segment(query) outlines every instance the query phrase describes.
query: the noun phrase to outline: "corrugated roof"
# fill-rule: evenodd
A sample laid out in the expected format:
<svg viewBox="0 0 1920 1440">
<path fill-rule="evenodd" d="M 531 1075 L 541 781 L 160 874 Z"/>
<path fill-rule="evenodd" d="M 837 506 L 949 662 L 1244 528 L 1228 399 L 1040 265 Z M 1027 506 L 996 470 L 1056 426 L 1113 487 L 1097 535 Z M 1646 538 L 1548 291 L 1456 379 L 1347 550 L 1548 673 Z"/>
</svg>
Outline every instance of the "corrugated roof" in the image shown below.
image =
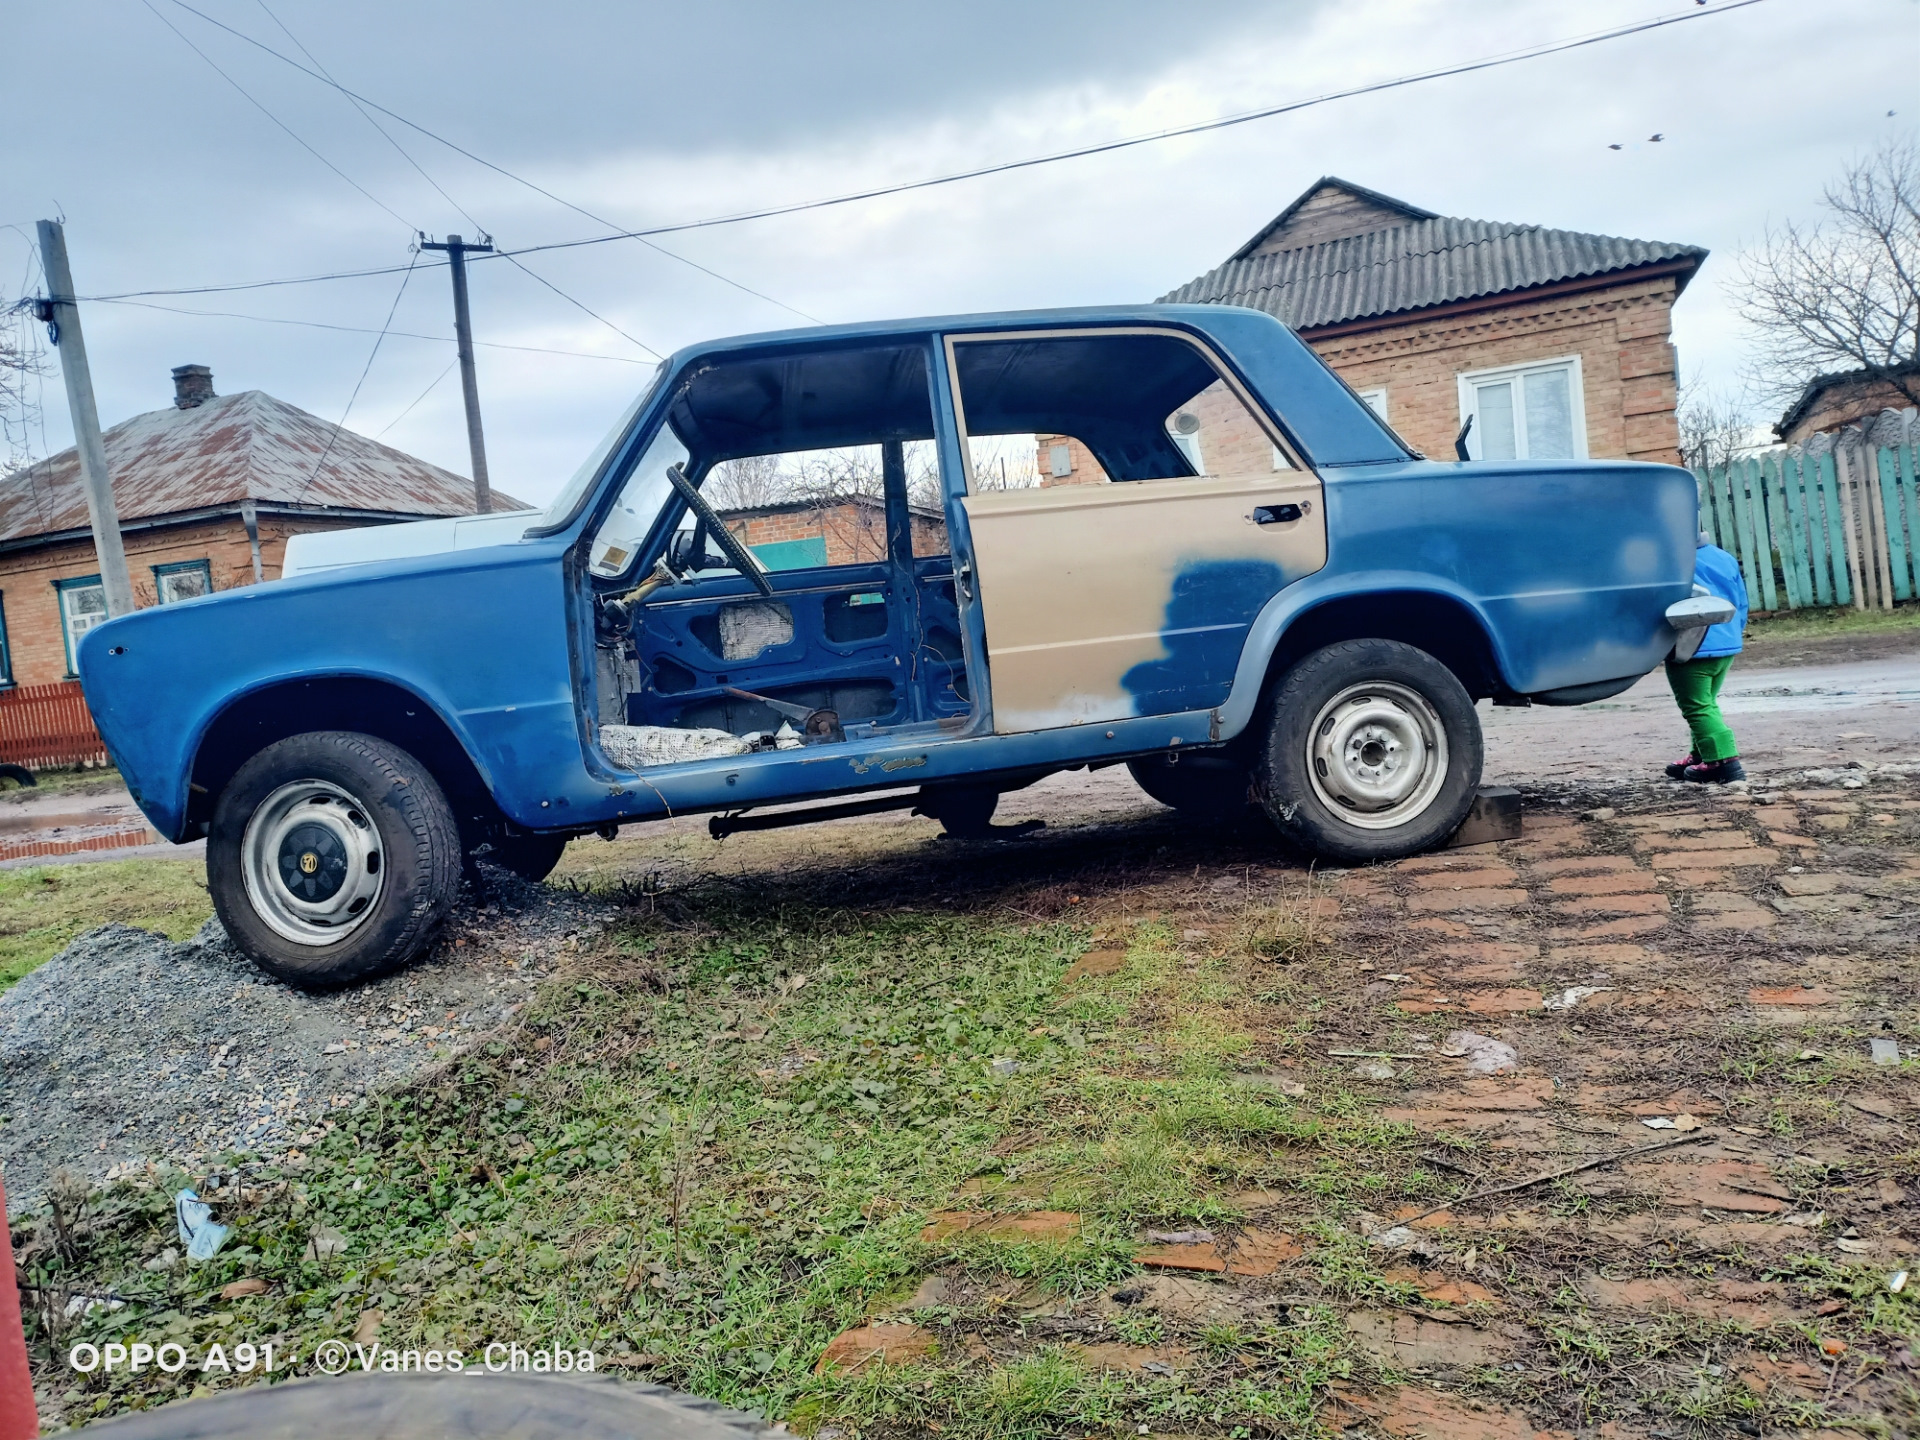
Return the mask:
<svg viewBox="0 0 1920 1440">
<path fill-rule="evenodd" d="M 1571 279 L 1602 275 L 1664 261 L 1689 260 L 1696 267 L 1708 254 L 1703 247 L 1581 233 L 1513 223 L 1436 216 L 1306 246 L 1234 259 L 1160 297 L 1161 303 L 1225 303 L 1261 309 L 1298 330 L 1378 317 Z"/>
<path fill-rule="evenodd" d="M 473 487 L 468 479 L 328 422 L 257 390 L 215 397 L 191 409 L 168 408 L 136 416 L 104 432 L 103 439 L 119 517 L 123 522 L 252 501 L 322 511 L 334 509 L 428 517 L 473 513 Z M 71 449 L 0 479 L 0 542 L 89 527 L 76 450 Z M 492 498 L 499 509 L 529 508 L 496 490 Z"/>
</svg>

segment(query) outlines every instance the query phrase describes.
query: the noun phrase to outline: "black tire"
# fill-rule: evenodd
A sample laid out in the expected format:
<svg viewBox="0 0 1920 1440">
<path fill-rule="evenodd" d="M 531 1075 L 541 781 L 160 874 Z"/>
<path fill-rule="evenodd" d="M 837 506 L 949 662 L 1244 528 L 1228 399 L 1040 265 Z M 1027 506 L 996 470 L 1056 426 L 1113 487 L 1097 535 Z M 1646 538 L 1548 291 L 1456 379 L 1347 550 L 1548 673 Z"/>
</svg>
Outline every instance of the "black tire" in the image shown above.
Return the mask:
<svg viewBox="0 0 1920 1440">
<path fill-rule="evenodd" d="M 33 773 L 22 766 L 11 764 L 0 764 L 0 781 L 11 781 L 20 788 L 31 788 L 37 786 L 37 780 Z"/>
<path fill-rule="evenodd" d="M 923 791 L 915 812 L 937 819 L 948 837 L 958 839 L 981 839 L 992 835 L 992 820 L 1001 794 L 997 790 L 966 786 Z"/>
<path fill-rule="evenodd" d="M 1251 797 L 1251 777 L 1243 766 L 1230 762 L 1224 757 L 1168 754 L 1127 761 L 1127 767 L 1140 788 L 1158 802 L 1195 819 L 1212 823 L 1233 822 L 1258 811 Z"/>
<path fill-rule="evenodd" d="M 658 1386 L 603 1377 L 580 1378 L 462 1372 L 458 1374 L 356 1375 L 250 1386 L 216 1397 L 186 1401 L 84 1427 L 80 1432 L 110 1440 L 304 1440 L 316 1436 L 379 1436 L 386 1440 L 509 1440 L 563 1436 L 573 1440 L 757 1440 L 775 1433 L 755 1417 Z"/>
<path fill-rule="evenodd" d="M 456 821 L 438 783 L 416 758 L 386 741 L 354 732 L 326 731 L 294 736 L 266 748 L 239 769 L 216 803 L 207 846 L 208 885 L 217 912 L 232 942 L 266 972 L 302 988 L 330 988 L 359 982 L 406 963 L 426 945 L 451 908 L 459 888 L 461 849 Z"/>
<path fill-rule="evenodd" d="M 1484 760 L 1481 732 L 1472 699 L 1452 672 L 1431 655 L 1405 643 L 1367 638 L 1330 645 L 1304 658 L 1277 685 L 1267 743 L 1256 776 L 1263 806 L 1284 836 L 1305 851 L 1342 864 L 1402 858 L 1442 843 L 1460 826 L 1475 796 Z"/>
<path fill-rule="evenodd" d="M 568 837 L 542 834 L 527 834 L 497 838 L 491 841 L 489 850 L 482 858 L 502 867 L 524 880 L 536 883 L 545 880 L 559 862 L 568 842 Z"/>
</svg>

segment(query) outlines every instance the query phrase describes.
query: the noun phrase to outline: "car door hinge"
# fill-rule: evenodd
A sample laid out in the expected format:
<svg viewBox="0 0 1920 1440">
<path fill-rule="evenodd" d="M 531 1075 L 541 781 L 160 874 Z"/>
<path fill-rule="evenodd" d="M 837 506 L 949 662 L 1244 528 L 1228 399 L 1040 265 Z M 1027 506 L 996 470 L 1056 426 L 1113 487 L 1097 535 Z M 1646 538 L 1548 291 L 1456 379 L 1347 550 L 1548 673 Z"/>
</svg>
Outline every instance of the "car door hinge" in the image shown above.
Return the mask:
<svg viewBox="0 0 1920 1440">
<path fill-rule="evenodd" d="M 1216 743 L 1222 738 L 1223 718 L 1220 710 L 1216 708 L 1210 712 L 1209 740 Z"/>
</svg>

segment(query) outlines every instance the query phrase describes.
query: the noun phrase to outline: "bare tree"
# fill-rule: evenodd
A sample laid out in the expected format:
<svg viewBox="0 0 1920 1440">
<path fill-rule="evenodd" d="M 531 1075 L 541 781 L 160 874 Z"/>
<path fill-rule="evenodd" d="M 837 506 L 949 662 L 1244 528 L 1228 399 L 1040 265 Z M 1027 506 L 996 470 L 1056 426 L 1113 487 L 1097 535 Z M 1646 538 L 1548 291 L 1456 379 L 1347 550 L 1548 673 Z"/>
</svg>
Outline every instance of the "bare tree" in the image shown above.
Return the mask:
<svg viewBox="0 0 1920 1440">
<path fill-rule="evenodd" d="M 786 480 L 778 454 L 740 458 L 717 464 L 702 485 L 703 492 L 716 509 L 725 510 L 753 509 L 784 502 L 792 497 L 786 493 Z"/>
<path fill-rule="evenodd" d="M 1920 406 L 1920 150 L 1909 140 L 1885 143 L 1824 190 L 1822 207 L 1828 215 L 1810 228 L 1790 224 L 1768 233 L 1762 247 L 1743 258 L 1741 279 L 1731 287 L 1743 317 L 1758 329 L 1762 342 L 1755 376 L 1770 394 L 1787 401 L 1816 373 L 1860 370 L 1895 387 L 1909 402 Z"/>
<path fill-rule="evenodd" d="M 1723 467 L 1755 446 L 1754 429 L 1743 406 L 1719 392 L 1688 385 L 1682 389 L 1677 417 L 1681 463 L 1691 469 Z"/>
<path fill-rule="evenodd" d="M 26 310 L 17 306 L 0 313 L 0 475 L 10 474 L 32 461 L 29 432 L 39 415 L 29 393 L 29 383 L 46 371 L 46 359 L 33 334 L 34 322 Z"/>
</svg>

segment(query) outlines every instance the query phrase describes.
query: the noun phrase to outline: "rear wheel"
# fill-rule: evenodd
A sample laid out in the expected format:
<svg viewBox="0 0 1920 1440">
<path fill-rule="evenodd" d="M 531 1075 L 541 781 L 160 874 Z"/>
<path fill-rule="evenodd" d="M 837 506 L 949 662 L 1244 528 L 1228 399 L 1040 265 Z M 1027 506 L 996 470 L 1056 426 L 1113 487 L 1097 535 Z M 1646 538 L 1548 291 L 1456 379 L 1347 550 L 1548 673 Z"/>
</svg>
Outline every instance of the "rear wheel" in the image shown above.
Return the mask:
<svg viewBox="0 0 1920 1440">
<path fill-rule="evenodd" d="M 1239 820 L 1255 810 L 1250 795 L 1250 777 L 1245 767 L 1222 756 L 1169 754 L 1128 761 L 1127 766 L 1135 781 L 1153 799 L 1195 819 L 1214 822 Z"/>
<path fill-rule="evenodd" d="M 1304 849 L 1328 859 L 1349 863 L 1399 858 L 1440 844 L 1458 828 L 1473 800 L 1482 769 L 1482 738 L 1472 699 L 1451 671 L 1429 654 L 1405 643 L 1371 639 L 1336 643 L 1310 655 L 1285 675 L 1276 692 L 1273 719 L 1259 774 L 1262 803 L 1280 831 Z"/>
<path fill-rule="evenodd" d="M 216 804 L 207 847 L 208 884 L 215 907 L 233 943 L 266 971 L 296 986 L 322 988 L 355 983 L 404 963 L 418 953 L 444 919 L 457 893 L 461 856 L 457 824 L 438 784 L 416 758 L 392 744 L 361 733 L 334 731 L 297 735 L 269 746 L 241 767 Z"/>
</svg>

